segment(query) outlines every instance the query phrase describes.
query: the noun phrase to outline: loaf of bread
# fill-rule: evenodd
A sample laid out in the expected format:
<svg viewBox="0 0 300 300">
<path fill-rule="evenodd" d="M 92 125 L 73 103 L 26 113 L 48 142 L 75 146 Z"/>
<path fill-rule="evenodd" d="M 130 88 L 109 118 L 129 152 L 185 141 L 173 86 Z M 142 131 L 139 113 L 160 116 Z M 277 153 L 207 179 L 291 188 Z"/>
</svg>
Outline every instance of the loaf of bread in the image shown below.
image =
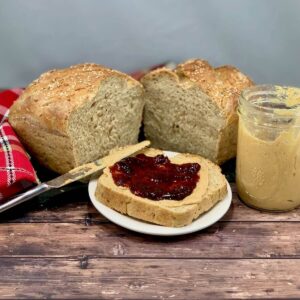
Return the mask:
<svg viewBox="0 0 300 300">
<path fill-rule="evenodd" d="M 96 199 L 111 208 L 123 214 L 126 214 L 132 217 L 156 224 L 172 227 L 181 227 L 189 224 L 200 215 L 210 209 L 219 201 L 224 198 L 227 193 L 227 186 L 225 177 L 223 176 L 219 167 L 210 161 L 199 156 L 187 154 L 179 154 L 169 159 L 173 164 L 198 163 L 201 165 L 200 174 L 200 179 L 192 193 L 182 200 L 163 200 L 155 201 L 134 195 L 127 187 L 117 186 L 114 182 L 109 168 L 106 168 L 98 181 L 95 195 Z M 149 148 L 141 152 L 148 156 L 155 156 L 164 153 L 160 150 Z"/>
<path fill-rule="evenodd" d="M 197 59 L 187 61 L 177 66 L 173 71 L 165 68 L 154 70 L 144 76 L 141 81 L 145 89 L 145 100 L 144 127 L 146 137 L 151 140 L 153 146 L 163 149 L 198 154 L 220 164 L 236 155 L 237 128 L 238 118 L 236 110 L 238 98 L 242 90 L 253 84 L 251 80 L 234 67 L 226 66 L 214 68 L 206 61 Z"/>
<path fill-rule="evenodd" d="M 144 104 L 143 95 L 143 88 L 141 84 L 126 74 L 95 64 L 82 64 L 63 69 L 50 71 L 43 74 L 28 86 L 24 92 L 11 108 L 9 116 L 9 121 L 28 150 L 35 157 L 45 166 L 59 173 L 64 173 L 77 166 L 94 160 L 107 154 L 109 150 L 115 147 L 136 143 L 141 123 Z"/>
</svg>

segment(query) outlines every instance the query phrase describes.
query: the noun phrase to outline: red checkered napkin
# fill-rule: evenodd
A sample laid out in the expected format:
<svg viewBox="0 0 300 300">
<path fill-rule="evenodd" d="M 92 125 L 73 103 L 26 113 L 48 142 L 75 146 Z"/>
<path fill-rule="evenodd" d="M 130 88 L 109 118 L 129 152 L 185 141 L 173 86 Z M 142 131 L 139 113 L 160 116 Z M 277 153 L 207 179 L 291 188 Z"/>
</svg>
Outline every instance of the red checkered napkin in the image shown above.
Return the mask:
<svg viewBox="0 0 300 300">
<path fill-rule="evenodd" d="M 9 109 L 12 104 L 19 96 L 22 92 L 22 89 L 12 89 L 0 93 L 0 203 L 4 201 L 4 199 L 18 193 L 34 183 L 38 183 L 38 180 L 33 167 L 30 162 L 29 158 L 17 136 L 7 120 Z"/>
</svg>

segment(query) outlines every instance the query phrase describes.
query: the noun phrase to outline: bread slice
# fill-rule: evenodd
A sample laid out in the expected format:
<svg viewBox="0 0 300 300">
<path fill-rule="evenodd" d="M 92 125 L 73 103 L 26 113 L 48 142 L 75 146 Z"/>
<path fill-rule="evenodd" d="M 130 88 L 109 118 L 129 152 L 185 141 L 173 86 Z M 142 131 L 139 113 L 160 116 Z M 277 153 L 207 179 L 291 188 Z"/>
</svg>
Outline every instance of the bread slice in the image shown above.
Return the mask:
<svg viewBox="0 0 300 300">
<path fill-rule="evenodd" d="M 170 200 L 163 200 L 155 201 L 145 198 L 139 197 L 131 193 L 128 188 L 115 185 L 112 177 L 109 168 L 106 168 L 98 181 L 95 195 L 96 199 L 111 208 L 123 214 L 126 214 L 132 217 L 156 224 L 172 227 L 181 227 L 189 224 L 200 215 L 210 209 L 219 201 L 224 198 L 227 192 L 227 186 L 225 177 L 223 176 L 219 167 L 210 161 L 199 156 L 187 154 L 178 154 L 174 157 L 170 158 L 171 162 L 180 164 L 184 163 L 197 162 L 201 165 L 200 174 L 200 179 L 192 194 L 180 201 Z M 141 152 L 149 156 L 155 156 L 164 152 L 150 148 Z"/>
<path fill-rule="evenodd" d="M 114 147 L 137 143 L 144 105 L 143 94 L 143 88 L 141 84 L 126 74 L 95 64 L 80 64 L 65 69 L 49 71 L 43 74 L 35 81 L 28 86 L 24 92 L 11 108 L 9 116 L 9 120 L 18 135 L 31 154 L 37 158 L 43 165 L 59 173 L 64 173 L 75 167 L 94 160 L 105 155 Z"/>
<path fill-rule="evenodd" d="M 238 118 L 236 110 L 238 97 L 243 89 L 253 84 L 251 80 L 237 69 L 230 66 L 225 66 L 214 68 L 206 61 L 197 59 L 187 61 L 179 65 L 173 70 L 163 68 L 152 71 L 144 76 L 141 81 L 145 89 L 145 97 L 144 128 L 146 137 L 151 140 L 153 146 L 163 149 L 202 155 L 216 163 L 220 164 L 236 155 L 237 127 Z"/>
</svg>

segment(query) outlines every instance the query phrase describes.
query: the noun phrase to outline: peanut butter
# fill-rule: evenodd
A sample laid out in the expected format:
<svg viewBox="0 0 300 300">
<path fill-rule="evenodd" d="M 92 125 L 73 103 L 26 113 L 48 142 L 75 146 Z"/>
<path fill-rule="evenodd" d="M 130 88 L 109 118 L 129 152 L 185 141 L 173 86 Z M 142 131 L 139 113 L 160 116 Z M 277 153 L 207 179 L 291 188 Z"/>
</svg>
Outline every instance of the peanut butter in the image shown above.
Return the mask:
<svg viewBox="0 0 300 300">
<path fill-rule="evenodd" d="M 289 106 L 294 106 L 300 103 L 300 98 L 296 99 L 288 95 L 294 95 L 293 91 L 289 90 L 284 100 L 285 109 L 274 109 L 272 113 L 258 110 L 250 116 L 247 109 L 244 110 L 240 109 L 238 137 L 237 162 L 237 186 L 239 195 L 244 202 L 249 205 L 258 208 L 275 211 L 283 211 L 292 209 L 300 205 L 300 136 L 299 111 L 295 110 L 293 117 L 289 109 L 285 108 Z M 277 121 L 282 118 L 286 118 L 283 120 Z"/>
</svg>

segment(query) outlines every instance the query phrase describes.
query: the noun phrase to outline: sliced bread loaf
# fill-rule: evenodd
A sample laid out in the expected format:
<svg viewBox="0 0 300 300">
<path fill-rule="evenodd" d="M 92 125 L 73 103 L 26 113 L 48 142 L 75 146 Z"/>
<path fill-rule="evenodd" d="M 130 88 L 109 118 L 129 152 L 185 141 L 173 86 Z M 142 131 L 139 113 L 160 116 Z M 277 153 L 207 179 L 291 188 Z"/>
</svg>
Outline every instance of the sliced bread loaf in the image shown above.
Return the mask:
<svg viewBox="0 0 300 300">
<path fill-rule="evenodd" d="M 163 200 L 155 201 L 134 195 L 128 188 L 116 185 L 108 168 L 105 169 L 98 181 L 95 196 L 98 200 L 107 206 L 129 216 L 156 224 L 172 227 L 181 227 L 189 224 L 200 215 L 211 208 L 226 195 L 227 191 L 226 179 L 221 173 L 220 168 L 216 165 L 208 160 L 195 155 L 185 154 L 179 154 L 174 157 L 170 158 L 171 162 L 176 164 L 191 163 L 197 162 L 201 165 L 200 174 L 200 180 L 191 194 L 182 200 L 177 201 L 173 200 Z M 151 148 L 141 151 L 148 156 L 155 156 L 164 152 Z"/>
<path fill-rule="evenodd" d="M 141 81 L 145 89 L 145 100 L 144 127 L 146 137 L 151 140 L 153 146 L 163 149 L 198 154 L 220 164 L 236 155 L 237 123 L 238 119 L 236 110 L 238 97 L 243 89 L 253 84 L 251 80 L 234 67 L 226 66 L 214 68 L 206 61 L 197 59 L 187 61 L 177 66 L 173 71 L 165 68 L 154 70 L 143 77 Z"/>
<path fill-rule="evenodd" d="M 65 69 L 49 71 L 43 74 L 26 88 L 24 92 L 11 108 L 9 116 L 9 120 L 18 135 L 31 154 L 37 158 L 43 165 L 59 173 L 64 173 L 75 167 L 106 155 L 111 148 L 136 143 L 141 123 L 143 109 L 144 105 L 142 84 L 125 74 L 96 64 L 80 64 Z"/>
</svg>

